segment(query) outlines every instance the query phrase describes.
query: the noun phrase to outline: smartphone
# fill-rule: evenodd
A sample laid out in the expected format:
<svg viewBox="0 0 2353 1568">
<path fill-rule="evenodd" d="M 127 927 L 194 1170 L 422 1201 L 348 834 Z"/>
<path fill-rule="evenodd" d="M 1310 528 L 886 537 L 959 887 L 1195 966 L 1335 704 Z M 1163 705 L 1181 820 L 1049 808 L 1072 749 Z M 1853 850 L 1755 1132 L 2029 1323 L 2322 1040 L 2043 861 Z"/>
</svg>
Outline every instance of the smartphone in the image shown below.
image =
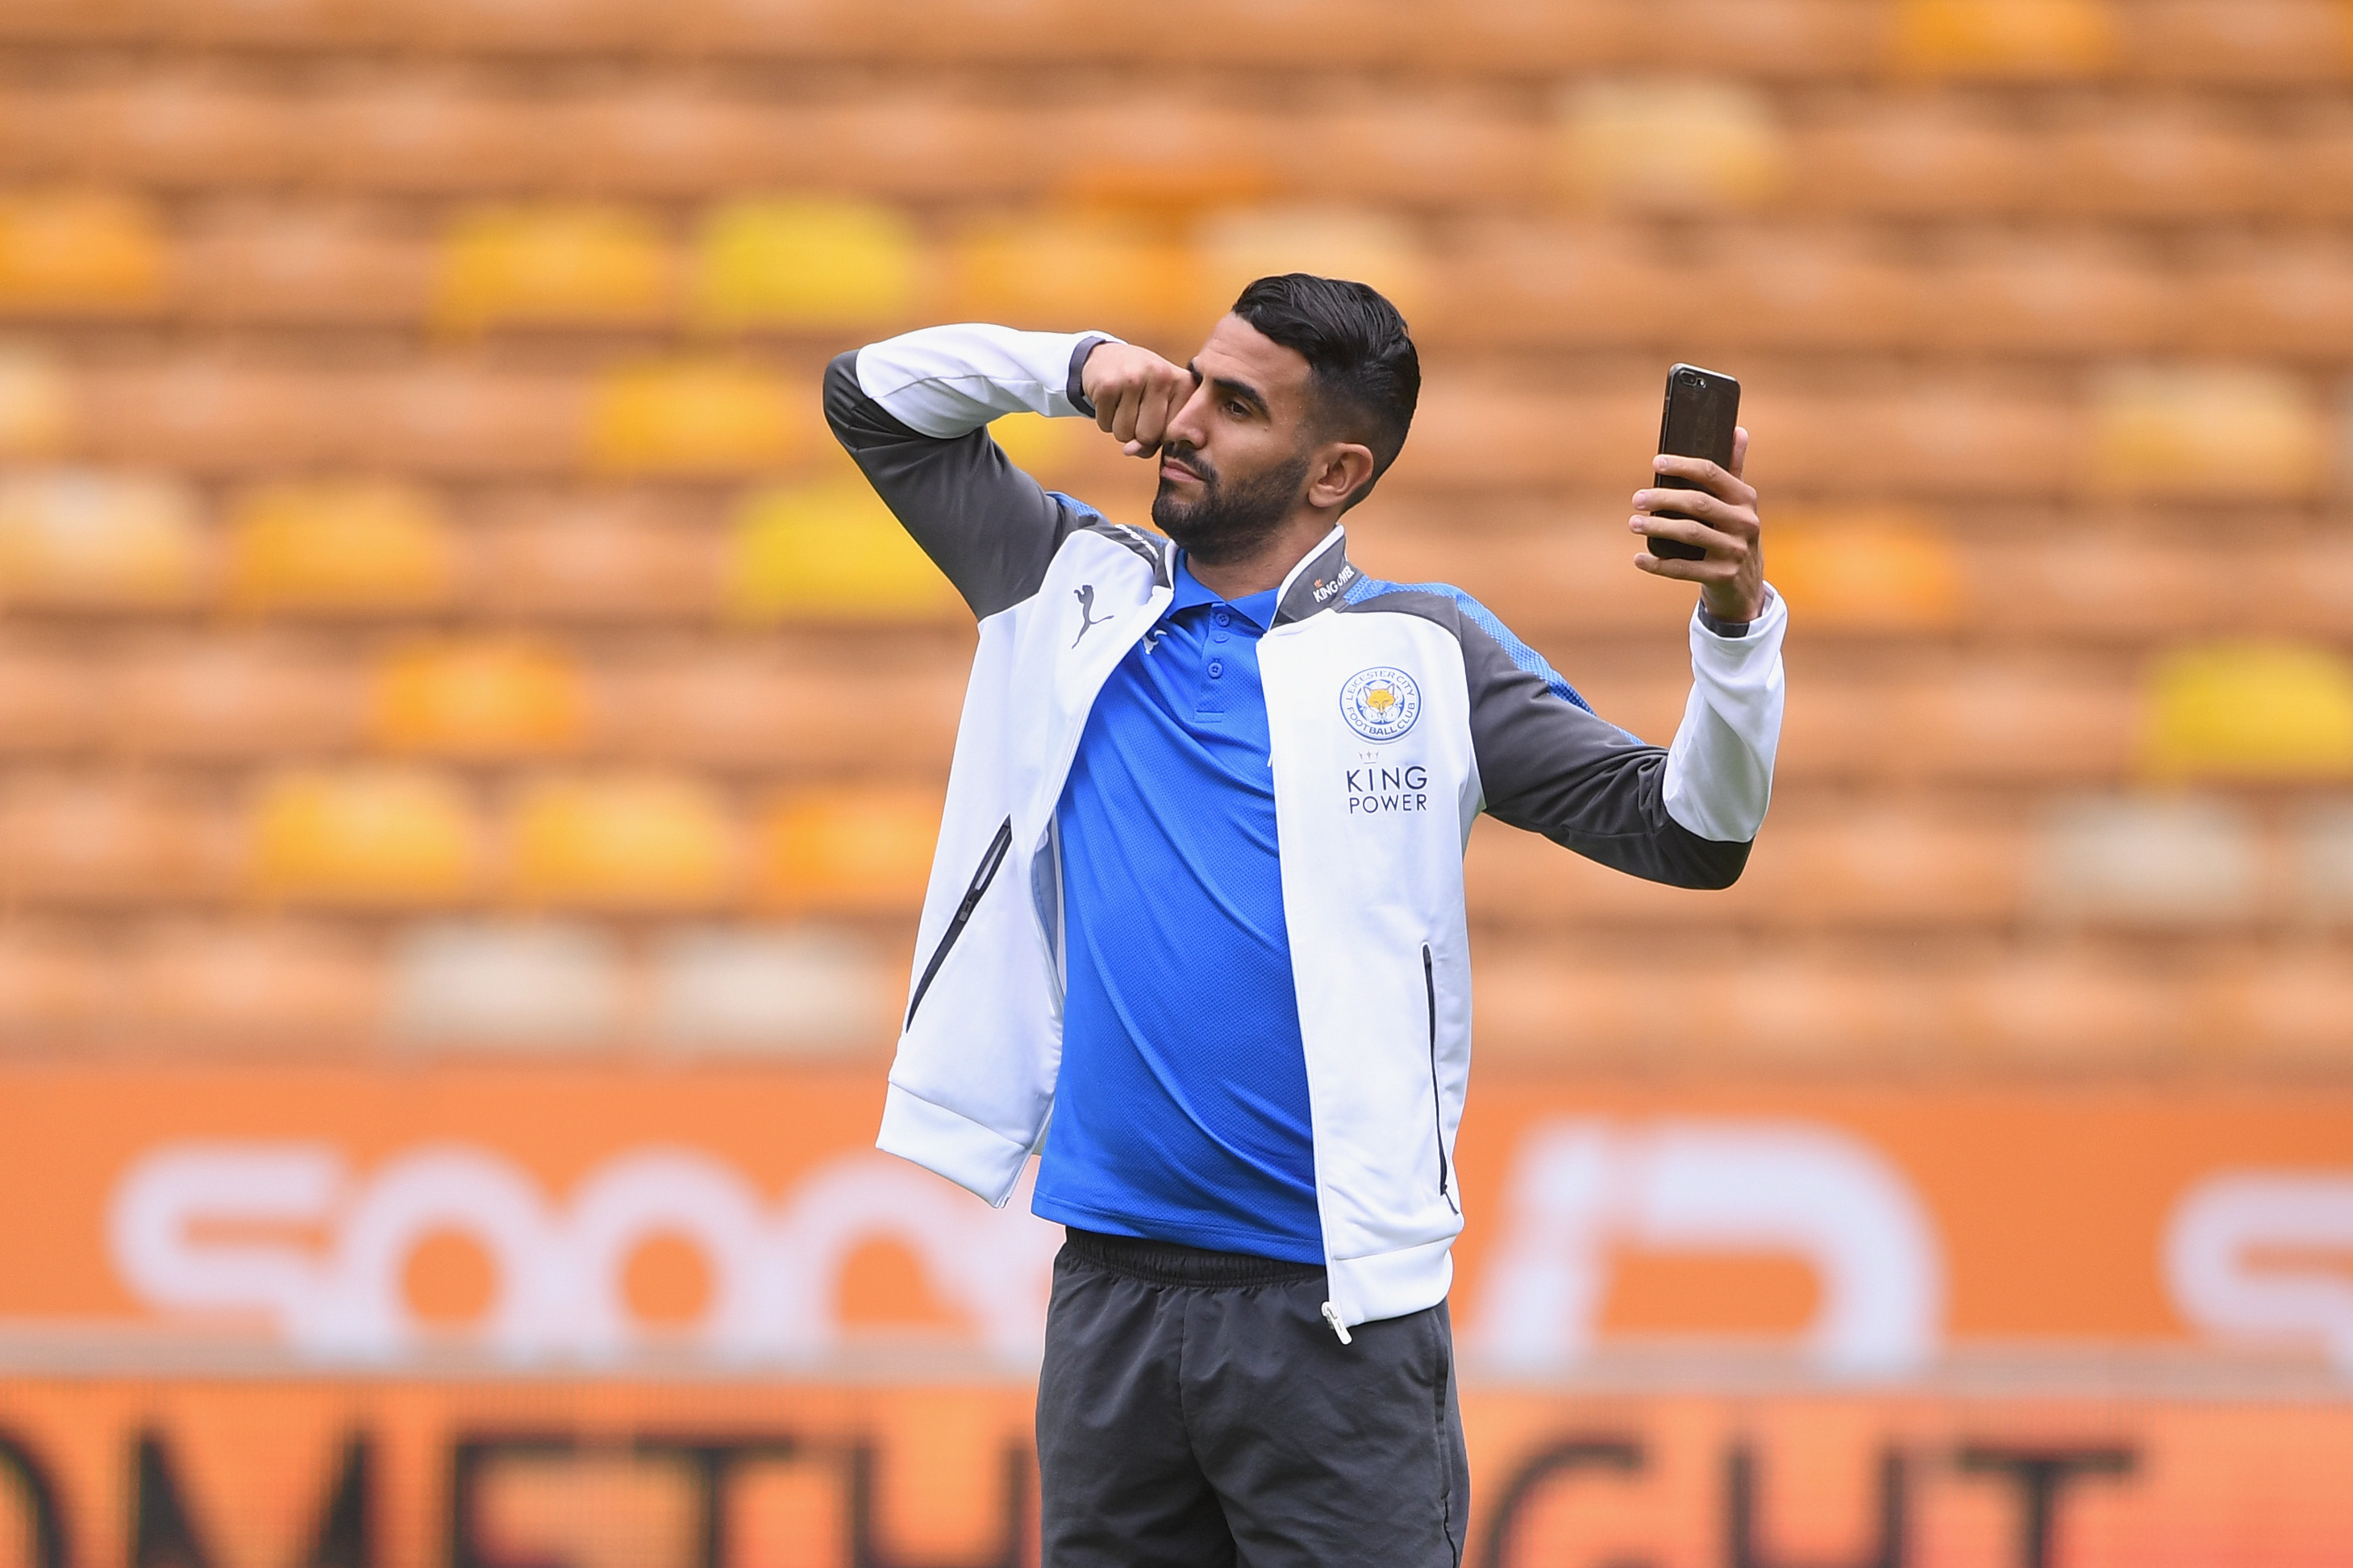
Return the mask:
<svg viewBox="0 0 2353 1568">
<path fill-rule="evenodd" d="M 1705 458 L 1728 470 L 1732 463 L 1740 388 L 1733 376 L 1679 363 L 1668 372 L 1658 449 L 1661 453 Z M 1652 535 L 1647 542 L 1648 552 L 1660 558 L 1695 560 L 1706 558 L 1702 547 Z M 1665 474 L 1654 474 L 1651 488 L 1698 489 L 1694 481 Z M 1687 519 L 1690 514 L 1661 509 L 1653 516 Z"/>
</svg>

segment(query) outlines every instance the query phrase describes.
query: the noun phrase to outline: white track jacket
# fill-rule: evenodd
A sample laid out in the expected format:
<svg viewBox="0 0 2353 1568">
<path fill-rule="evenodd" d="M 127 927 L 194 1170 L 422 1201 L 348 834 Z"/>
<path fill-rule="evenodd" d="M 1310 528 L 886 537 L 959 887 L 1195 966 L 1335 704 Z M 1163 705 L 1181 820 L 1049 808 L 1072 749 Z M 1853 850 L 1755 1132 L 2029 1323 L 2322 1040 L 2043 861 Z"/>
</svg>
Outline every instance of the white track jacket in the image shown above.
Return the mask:
<svg viewBox="0 0 2353 1568">
<path fill-rule="evenodd" d="M 1461 863 L 1467 835 L 1482 809 L 1627 872 L 1686 887 L 1723 887 L 1737 878 L 1766 811 L 1782 711 L 1784 608 L 1778 598 L 1739 636 L 1694 619 L 1690 633 L 1694 685 L 1672 747 L 1650 747 L 1596 717 L 1546 663 L 1457 589 L 1380 583 L 1359 573 L 1337 528 L 1288 574 L 1259 653 L 1269 719 L 1282 879 L 1309 1084 L 1315 1177 L 1335 1329 L 1427 1309 L 1449 1292 L 1451 1242 L 1463 1225 L 1451 1158 L 1470 1072 L 1471 990 Z M 1112 668 L 1170 604 L 1175 546 L 1156 534 L 1113 523 L 1015 470 L 983 426 L 1005 414 L 1087 415 L 1078 368 L 1101 334 L 1058 335 L 966 324 L 916 331 L 837 358 L 825 383 L 828 420 L 882 497 L 979 616 L 979 635 L 878 1144 L 1003 1205 L 1042 1137 L 1056 1093 L 1064 980 L 1056 808 L 1092 703 Z M 1201 1005 L 1219 1007 L 1217 976 L 1203 974 Z"/>
</svg>

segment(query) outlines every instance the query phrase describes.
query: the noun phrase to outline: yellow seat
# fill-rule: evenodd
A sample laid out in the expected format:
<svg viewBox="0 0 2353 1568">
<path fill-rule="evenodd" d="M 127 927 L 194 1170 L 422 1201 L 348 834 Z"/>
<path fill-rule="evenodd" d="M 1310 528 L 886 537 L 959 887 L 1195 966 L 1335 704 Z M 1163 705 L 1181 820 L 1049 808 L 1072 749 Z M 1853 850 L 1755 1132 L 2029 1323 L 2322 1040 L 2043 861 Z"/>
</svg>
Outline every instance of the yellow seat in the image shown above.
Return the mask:
<svg viewBox="0 0 2353 1568">
<path fill-rule="evenodd" d="M 121 195 L 77 193 L 26 193 L 0 198 L 0 312 L 37 314 L 99 315 L 142 311 L 161 304 L 166 289 L 166 250 L 158 218 L 147 204 Z"/>
<path fill-rule="evenodd" d="M 439 504 L 430 494 L 409 486 L 375 481 L 322 480 L 270 484 L 246 494 L 233 510 L 228 540 L 227 594 L 232 605 L 249 610 L 364 614 L 420 611 L 441 607 L 454 596 L 457 573 L 454 546 Z"/>
<path fill-rule="evenodd" d="M 703 220 L 696 245 L 691 289 L 692 313 L 697 324 L 718 331 L 758 328 L 835 328 L 900 320 L 913 309 L 919 289 L 921 265 L 916 236 L 905 215 L 886 206 L 843 198 L 802 196 L 744 199 L 716 207 Z"/>
<path fill-rule="evenodd" d="M 1905 72 L 1943 77 L 2010 79 L 2063 79 L 2096 73 L 2113 62 L 2118 44 L 2117 21 L 2103 0 L 1901 0 L 1893 37 L 1895 63 Z"/>
<path fill-rule="evenodd" d="M 364 767 L 334 770 L 301 769 L 282 773 L 264 783 L 253 815 L 249 849 L 249 882 L 265 899 L 357 906 L 412 907 L 450 903 L 469 898 L 478 888 L 479 853 L 472 808 L 461 786 L 443 775 L 409 769 Z"/>
<path fill-rule="evenodd" d="M 2094 390 L 2090 473 L 2094 484 L 2110 492 L 2156 497 L 2289 500 L 2312 495 L 2323 482 L 2328 464 L 2324 413 L 2295 377 L 2261 368 L 2187 366 L 2126 369 L 2105 376 Z"/>
<path fill-rule="evenodd" d="M 2162 780 L 2189 777 L 2240 780 L 2312 781 L 2353 777 L 2353 661 L 2326 647 L 2290 643 L 2232 642 L 2179 649 L 2165 657 L 2153 671 L 2148 688 L 2143 757 L 2147 773 Z"/>
<path fill-rule="evenodd" d="M 600 205 L 555 204 L 541 205 L 485 207 L 459 215 L 442 238 L 431 310 L 436 321 L 449 330 L 474 331 L 502 326 L 639 325 L 662 319 L 670 306 L 672 261 L 662 233 L 641 214 Z"/>
<path fill-rule="evenodd" d="M 21 472 L 0 479 L 0 604 L 73 607 L 156 608 L 185 604 L 196 597 L 202 584 L 205 542 L 195 499 L 184 486 L 166 480 L 74 470 Z"/>
<path fill-rule="evenodd" d="M 748 495 L 737 509 L 724 545 L 722 571 L 723 612 L 734 622 L 926 620 L 955 616 L 962 608 L 959 597 L 861 477 L 848 477 L 802 485 L 765 489 Z"/>
<path fill-rule="evenodd" d="M 1649 211 L 1681 212 L 1754 208 L 1779 195 L 1788 174 L 1785 137 L 1766 98 L 1750 89 L 1723 82 L 1616 80 L 1585 82 L 1568 89 L 1559 103 L 1555 170 L 1565 193 L 1584 205 Z"/>
<path fill-rule="evenodd" d="M 1428 265 L 1419 243 L 1403 223 L 1388 214 L 1339 208 L 1237 208 L 1208 216 L 1194 232 L 1206 312 L 1215 314 L 1229 307 L 1243 287 L 1257 278 L 1279 273 L 1305 272 L 1364 282 L 1377 289 L 1411 319 L 1429 296 Z"/>
<path fill-rule="evenodd" d="M 1855 512 L 1775 517 L 1767 541 L 1768 576 L 1808 626 L 1900 635 L 1953 627 L 1961 620 L 1964 589 L 1961 568 L 1948 536 L 1924 520 L 1899 513 Z"/>
<path fill-rule="evenodd" d="M 876 913 L 910 911 L 921 904 L 941 823 L 942 801 L 937 792 L 921 788 L 861 786 L 802 789 L 777 799 L 763 825 L 759 860 L 761 902 L 798 910 Z"/>
<path fill-rule="evenodd" d="M 421 643 L 395 650 L 378 666 L 373 697 L 372 729 L 377 742 L 390 749 L 470 758 L 496 759 L 563 752 L 577 744 L 584 730 L 586 700 L 577 669 L 560 648 L 506 639 Z"/>
<path fill-rule="evenodd" d="M 0 458 L 17 459 L 52 456 L 67 446 L 74 432 L 73 401 L 61 370 L 50 357 L 19 345 L 0 346 Z"/>
<path fill-rule="evenodd" d="M 787 388 L 780 379 L 755 367 L 733 362 L 688 360 L 629 366 L 609 373 L 596 388 L 589 415 L 587 447 L 590 464 L 607 474 L 725 477 L 779 467 L 799 454 L 806 405 L 814 400 L 809 391 Z"/>
<path fill-rule="evenodd" d="M 1200 287 L 1190 249 L 1170 228 L 1118 212 L 1079 211 L 989 218 L 967 226 L 955 240 L 951 260 L 953 307 L 969 317 L 1041 328 L 1078 322 L 1109 331 L 1146 332 L 1156 327 L 1191 326 Z"/>
<path fill-rule="evenodd" d="M 568 776 L 542 779 L 525 788 L 515 807 L 512 826 L 512 891 L 518 900 L 532 906 L 654 911 L 706 909 L 723 900 L 734 879 L 736 841 L 725 805 L 708 788 L 689 780 L 656 775 L 598 776 Z"/>
</svg>

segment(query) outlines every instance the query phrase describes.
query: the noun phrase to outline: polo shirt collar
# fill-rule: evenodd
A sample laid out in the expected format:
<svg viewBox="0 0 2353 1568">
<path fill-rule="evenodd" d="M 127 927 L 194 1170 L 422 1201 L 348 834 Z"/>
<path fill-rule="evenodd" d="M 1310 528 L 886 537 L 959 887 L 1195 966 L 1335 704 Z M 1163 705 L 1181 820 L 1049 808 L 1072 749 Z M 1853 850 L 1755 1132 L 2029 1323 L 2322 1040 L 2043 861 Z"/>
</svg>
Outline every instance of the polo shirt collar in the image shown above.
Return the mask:
<svg viewBox="0 0 2353 1568">
<path fill-rule="evenodd" d="M 1343 591 L 1357 578 L 1359 573 L 1346 558 L 1345 527 L 1337 525 L 1293 566 L 1278 587 L 1235 601 L 1223 601 L 1193 576 L 1184 552 L 1177 550 L 1173 597 L 1166 613 L 1172 615 L 1190 607 L 1224 602 L 1264 628 L 1288 624 L 1337 605 Z"/>
</svg>

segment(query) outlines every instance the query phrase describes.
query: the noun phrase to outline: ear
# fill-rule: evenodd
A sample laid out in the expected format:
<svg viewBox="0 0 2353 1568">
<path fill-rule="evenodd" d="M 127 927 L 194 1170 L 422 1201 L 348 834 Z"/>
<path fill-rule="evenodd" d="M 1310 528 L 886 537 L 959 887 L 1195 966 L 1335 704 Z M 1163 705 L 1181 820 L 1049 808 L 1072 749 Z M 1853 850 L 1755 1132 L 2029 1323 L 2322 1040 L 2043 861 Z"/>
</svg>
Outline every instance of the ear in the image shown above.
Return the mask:
<svg viewBox="0 0 2353 1568">
<path fill-rule="evenodd" d="M 1306 495 L 1310 504 L 1319 510 L 1342 508 L 1371 481 L 1376 465 L 1368 447 L 1355 443 L 1332 443 L 1318 452 Z"/>
</svg>

